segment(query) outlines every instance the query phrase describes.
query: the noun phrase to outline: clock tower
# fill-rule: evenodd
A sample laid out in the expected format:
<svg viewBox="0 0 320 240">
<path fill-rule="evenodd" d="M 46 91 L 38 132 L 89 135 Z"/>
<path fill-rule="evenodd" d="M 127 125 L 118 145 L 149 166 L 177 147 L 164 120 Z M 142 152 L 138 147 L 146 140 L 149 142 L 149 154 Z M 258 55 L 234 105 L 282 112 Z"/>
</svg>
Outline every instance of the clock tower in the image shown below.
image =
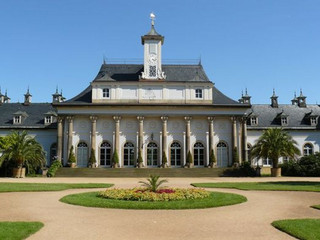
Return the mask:
<svg viewBox="0 0 320 240">
<path fill-rule="evenodd" d="M 156 32 L 155 28 L 154 27 L 154 22 L 155 16 L 152 12 L 150 15 L 151 21 L 151 30 L 145 35 L 141 37 L 142 43 L 144 46 L 144 72 L 142 72 L 141 78 L 144 79 L 149 79 L 154 80 L 161 79 L 165 79 L 165 75 L 163 71 L 162 73 L 161 52 L 161 47 L 164 41 L 164 37 Z"/>
</svg>

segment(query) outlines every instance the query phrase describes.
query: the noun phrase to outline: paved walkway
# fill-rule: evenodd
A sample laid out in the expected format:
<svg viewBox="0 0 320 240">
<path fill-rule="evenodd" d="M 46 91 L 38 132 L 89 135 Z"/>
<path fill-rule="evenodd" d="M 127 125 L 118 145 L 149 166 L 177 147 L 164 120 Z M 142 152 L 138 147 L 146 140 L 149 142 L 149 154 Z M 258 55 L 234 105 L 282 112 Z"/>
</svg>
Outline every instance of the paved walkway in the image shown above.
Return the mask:
<svg viewBox="0 0 320 240">
<path fill-rule="evenodd" d="M 109 239 L 113 240 L 122 239 L 140 240 L 147 239 L 165 239 L 169 240 L 178 239 L 184 240 L 195 239 L 269 239 L 294 239 L 289 236 L 273 228 L 270 224 L 274 220 L 290 218 L 320 218 L 320 211 L 308 207 L 311 205 L 320 204 L 320 193 L 296 192 L 247 191 L 220 189 L 215 191 L 231 192 L 241 194 L 249 198 L 246 203 L 230 206 L 198 210 L 126 210 L 90 208 L 70 205 L 59 202 L 60 198 L 68 194 L 91 191 L 96 190 L 70 190 L 55 192 L 0 193 L 0 221 L 42 221 L 46 226 L 28 239 L 45 239 L 88 239 L 92 240 L 99 239 Z M 98 182 L 115 183 L 116 187 L 129 187 L 138 186 L 137 182 L 142 179 L 127 179 L 115 178 L 111 179 L 61 178 L 47 178 L 7 179 L 1 178 L 0 182 L 72 182 L 76 183 L 83 182 Z M 277 179 L 269 178 L 254 179 L 248 178 L 195 178 L 170 178 L 169 182 L 170 186 L 189 187 L 189 183 L 194 182 L 253 181 L 294 180 L 309 181 L 320 181 L 320 178 L 281 178 Z"/>
</svg>

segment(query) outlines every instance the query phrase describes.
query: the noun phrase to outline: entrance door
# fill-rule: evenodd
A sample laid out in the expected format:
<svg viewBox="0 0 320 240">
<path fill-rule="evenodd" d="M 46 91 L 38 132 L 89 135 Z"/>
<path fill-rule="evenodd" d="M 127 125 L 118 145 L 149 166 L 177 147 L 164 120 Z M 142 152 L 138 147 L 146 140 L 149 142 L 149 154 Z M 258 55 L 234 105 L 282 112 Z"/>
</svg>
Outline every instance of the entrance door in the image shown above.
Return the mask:
<svg viewBox="0 0 320 240">
<path fill-rule="evenodd" d="M 124 145 L 124 166 L 127 167 L 133 167 L 134 165 L 135 160 L 134 157 L 134 145 L 132 143 L 128 142 Z"/>
<path fill-rule="evenodd" d="M 194 164 L 195 168 L 197 166 L 204 166 L 204 147 L 202 143 L 198 142 L 196 144 L 195 142 L 194 149 Z"/>
<path fill-rule="evenodd" d="M 158 148 L 156 143 L 149 143 L 147 146 L 147 166 L 152 167 L 157 167 L 158 165 Z"/>
<path fill-rule="evenodd" d="M 227 167 L 228 165 L 228 156 L 227 147 L 226 143 L 222 142 L 219 142 L 217 146 L 217 166 L 222 167 Z"/>
<path fill-rule="evenodd" d="M 173 142 L 171 145 L 170 149 L 171 165 L 173 167 L 181 167 L 181 147 L 179 143 L 177 142 Z"/>
<path fill-rule="evenodd" d="M 111 163 L 111 147 L 110 143 L 106 142 L 103 142 L 100 147 L 100 166 L 105 167 L 110 167 Z"/>
<path fill-rule="evenodd" d="M 80 167 L 87 167 L 88 163 L 88 147 L 86 143 L 84 142 L 80 142 L 77 147 L 77 166 Z"/>
</svg>

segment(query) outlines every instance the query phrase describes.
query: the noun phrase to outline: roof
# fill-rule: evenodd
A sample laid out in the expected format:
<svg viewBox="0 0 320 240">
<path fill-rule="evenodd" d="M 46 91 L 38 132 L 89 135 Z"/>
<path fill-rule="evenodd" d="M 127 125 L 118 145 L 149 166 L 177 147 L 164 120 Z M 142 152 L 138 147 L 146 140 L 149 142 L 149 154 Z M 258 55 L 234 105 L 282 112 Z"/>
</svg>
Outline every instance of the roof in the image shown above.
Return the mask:
<svg viewBox="0 0 320 240">
<path fill-rule="evenodd" d="M 103 63 L 98 73 L 93 82 L 118 81 L 139 81 L 141 75 L 144 70 L 144 64 L 107 64 Z M 162 70 L 165 74 L 167 78 L 163 81 L 172 82 L 210 82 L 210 81 L 205 72 L 202 65 L 162 65 Z"/>
<path fill-rule="evenodd" d="M 53 107 L 51 103 L 32 103 L 26 106 L 21 103 L 3 103 L 0 107 L 0 128 L 10 129 L 25 128 L 49 128 L 53 129 L 57 128 L 56 122 L 49 125 L 44 125 L 44 118 L 48 112 L 56 112 L 55 108 Z M 13 124 L 13 116 L 19 113 L 25 113 L 27 114 L 21 124 Z"/>
<path fill-rule="evenodd" d="M 317 126 L 310 126 L 310 115 L 315 116 L 320 116 L 320 108 L 318 105 L 312 104 L 307 105 L 307 107 L 300 107 L 296 105 L 283 104 L 279 104 L 279 108 L 274 108 L 269 105 L 265 104 L 258 105 L 254 104 L 247 112 L 247 116 L 256 116 L 258 119 L 258 124 L 254 126 L 248 125 L 248 129 L 255 129 L 273 127 L 281 127 L 281 117 L 285 116 L 288 117 L 288 125 L 283 128 L 293 128 L 320 129 L 319 120 Z"/>
</svg>

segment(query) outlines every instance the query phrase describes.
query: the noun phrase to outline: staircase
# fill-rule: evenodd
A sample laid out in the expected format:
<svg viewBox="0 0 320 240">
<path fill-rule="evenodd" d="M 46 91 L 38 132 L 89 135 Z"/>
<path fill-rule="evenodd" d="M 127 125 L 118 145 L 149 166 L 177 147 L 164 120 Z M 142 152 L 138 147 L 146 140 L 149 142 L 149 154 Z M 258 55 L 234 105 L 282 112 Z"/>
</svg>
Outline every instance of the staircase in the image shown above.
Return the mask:
<svg viewBox="0 0 320 240">
<path fill-rule="evenodd" d="M 56 177 L 94 177 L 101 178 L 105 177 L 114 178 L 123 178 L 148 177 L 151 175 L 157 175 L 163 177 L 210 177 L 219 177 L 223 175 L 224 168 L 61 168 L 56 172 Z"/>
</svg>

